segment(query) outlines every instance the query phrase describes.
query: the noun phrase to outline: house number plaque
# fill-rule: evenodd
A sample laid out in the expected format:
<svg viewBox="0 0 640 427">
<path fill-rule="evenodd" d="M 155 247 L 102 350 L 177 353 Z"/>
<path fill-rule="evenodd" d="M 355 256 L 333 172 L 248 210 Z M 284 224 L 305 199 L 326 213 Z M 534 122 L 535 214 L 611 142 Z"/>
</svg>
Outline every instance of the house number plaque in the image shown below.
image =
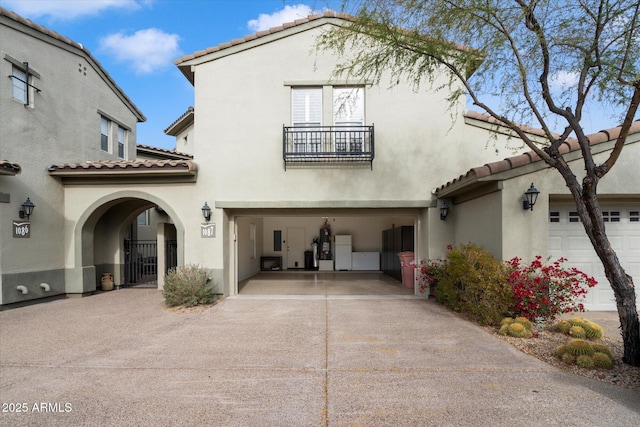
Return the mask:
<svg viewBox="0 0 640 427">
<path fill-rule="evenodd" d="M 201 238 L 211 238 L 215 237 L 215 224 L 203 223 L 201 225 Z"/>
<path fill-rule="evenodd" d="M 13 224 L 13 237 L 16 238 L 29 238 L 30 236 L 30 222 L 28 221 L 15 221 L 14 219 Z"/>
</svg>

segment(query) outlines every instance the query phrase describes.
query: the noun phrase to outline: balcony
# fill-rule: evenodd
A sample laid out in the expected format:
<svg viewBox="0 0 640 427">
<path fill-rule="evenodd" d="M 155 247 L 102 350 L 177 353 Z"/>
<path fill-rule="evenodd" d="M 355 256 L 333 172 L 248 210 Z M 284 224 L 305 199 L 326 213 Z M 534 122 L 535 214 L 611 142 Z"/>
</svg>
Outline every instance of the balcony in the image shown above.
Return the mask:
<svg viewBox="0 0 640 427">
<path fill-rule="evenodd" d="M 374 126 L 348 125 L 346 126 L 301 126 L 291 127 L 283 126 L 283 157 L 285 164 L 285 171 L 288 164 L 317 163 L 370 163 L 371 169 L 374 156 Z"/>
</svg>

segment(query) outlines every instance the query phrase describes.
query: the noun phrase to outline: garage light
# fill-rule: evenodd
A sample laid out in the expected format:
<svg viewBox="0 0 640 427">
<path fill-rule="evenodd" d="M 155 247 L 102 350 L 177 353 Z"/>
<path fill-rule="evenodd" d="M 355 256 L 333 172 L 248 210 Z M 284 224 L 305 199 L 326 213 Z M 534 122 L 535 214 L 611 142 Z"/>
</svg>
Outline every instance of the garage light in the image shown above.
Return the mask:
<svg viewBox="0 0 640 427">
<path fill-rule="evenodd" d="M 211 209 L 208 205 L 206 201 L 205 203 L 200 210 L 202 210 L 202 214 L 206 222 L 209 222 L 211 218 Z"/>
<path fill-rule="evenodd" d="M 533 183 L 532 183 L 529 189 L 524 193 L 526 198 L 527 199 L 523 201 L 523 209 L 525 210 L 529 210 L 533 211 L 533 207 L 535 204 L 537 200 L 537 198 L 540 192 L 535 188 Z"/>
<path fill-rule="evenodd" d="M 449 206 L 443 201 L 440 207 L 440 219 L 444 221 L 445 221 L 448 214 L 449 208 Z"/>
</svg>

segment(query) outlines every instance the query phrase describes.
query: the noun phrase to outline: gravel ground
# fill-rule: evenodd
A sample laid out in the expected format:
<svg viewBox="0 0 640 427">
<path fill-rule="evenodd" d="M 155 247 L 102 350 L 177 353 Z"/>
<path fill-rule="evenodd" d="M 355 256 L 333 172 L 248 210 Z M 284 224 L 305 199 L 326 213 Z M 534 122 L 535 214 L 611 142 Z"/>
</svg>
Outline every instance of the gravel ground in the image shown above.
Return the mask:
<svg viewBox="0 0 640 427">
<path fill-rule="evenodd" d="M 497 334 L 497 328 L 487 327 L 488 331 L 504 341 L 508 342 L 516 348 L 545 362 L 572 373 L 640 392 L 640 367 L 633 367 L 622 362 L 623 350 L 622 336 L 618 333 L 610 333 L 598 341 L 609 347 L 614 358 L 614 365 L 612 369 L 586 369 L 564 363 L 554 355 L 557 347 L 568 342 L 570 338 L 565 335 L 552 331 L 550 327 L 538 328 L 534 330 L 538 337 L 526 339 L 504 336 Z M 600 324 L 606 330 L 611 330 L 611 326 Z M 579 318 L 581 313 L 576 314 Z"/>
</svg>

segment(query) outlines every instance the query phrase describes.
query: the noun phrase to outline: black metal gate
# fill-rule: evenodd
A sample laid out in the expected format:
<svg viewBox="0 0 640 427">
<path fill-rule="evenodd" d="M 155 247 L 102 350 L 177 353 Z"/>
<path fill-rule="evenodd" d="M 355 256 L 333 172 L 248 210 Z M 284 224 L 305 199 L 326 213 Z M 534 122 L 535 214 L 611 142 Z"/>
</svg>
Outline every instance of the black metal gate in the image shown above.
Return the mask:
<svg viewBox="0 0 640 427">
<path fill-rule="evenodd" d="M 125 286 L 134 286 L 157 287 L 157 241 L 133 240 L 124 240 L 125 260 L 125 274 L 124 272 Z"/>
<path fill-rule="evenodd" d="M 157 287 L 158 273 L 157 250 L 157 242 L 146 240 L 124 240 L 125 259 L 124 272 L 125 285 L 129 286 L 144 287 Z M 166 274 L 169 270 L 177 266 L 177 240 L 167 240 L 165 243 L 165 271 L 161 274 Z"/>
</svg>

